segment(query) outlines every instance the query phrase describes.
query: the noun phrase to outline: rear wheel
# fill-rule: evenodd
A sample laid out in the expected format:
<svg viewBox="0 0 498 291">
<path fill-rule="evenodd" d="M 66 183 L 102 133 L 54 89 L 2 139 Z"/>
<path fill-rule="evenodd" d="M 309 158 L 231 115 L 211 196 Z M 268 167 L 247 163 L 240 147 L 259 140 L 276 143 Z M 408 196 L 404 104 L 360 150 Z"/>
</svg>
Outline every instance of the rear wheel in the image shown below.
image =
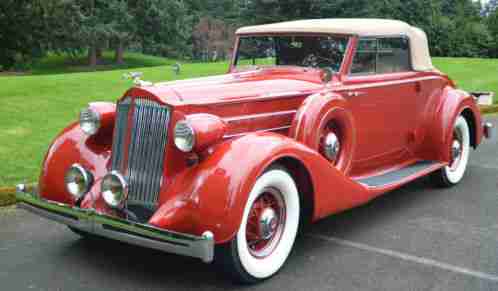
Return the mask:
<svg viewBox="0 0 498 291">
<path fill-rule="evenodd" d="M 217 248 L 216 260 L 229 275 L 236 281 L 242 283 L 255 283 L 269 278 L 276 274 L 282 267 L 290 254 L 295 240 L 299 224 L 300 208 L 298 190 L 292 177 L 285 169 L 276 168 L 268 171 L 259 177 L 250 193 L 245 207 L 241 224 L 236 236 L 228 243 Z"/>
<path fill-rule="evenodd" d="M 432 178 L 436 185 L 443 187 L 450 187 L 459 183 L 462 179 L 466 171 L 470 153 L 470 133 L 469 126 L 466 120 L 463 116 L 459 116 L 456 121 L 454 127 L 453 136 L 450 148 L 451 156 L 451 160 L 449 165 L 432 174 Z"/>
</svg>

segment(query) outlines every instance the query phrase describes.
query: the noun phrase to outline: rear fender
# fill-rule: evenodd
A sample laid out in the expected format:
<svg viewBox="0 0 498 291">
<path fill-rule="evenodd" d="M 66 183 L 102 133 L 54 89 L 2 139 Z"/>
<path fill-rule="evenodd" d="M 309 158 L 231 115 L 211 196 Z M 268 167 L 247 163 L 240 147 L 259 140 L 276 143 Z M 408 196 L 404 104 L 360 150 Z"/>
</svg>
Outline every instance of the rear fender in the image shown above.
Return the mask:
<svg viewBox="0 0 498 291">
<path fill-rule="evenodd" d="M 472 146 L 476 147 L 481 143 L 483 134 L 481 114 L 479 109 L 471 95 L 461 90 L 448 86 L 443 90 L 443 94 L 437 109 L 433 118 L 433 122 L 428 123 L 431 127 L 423 145 L 421 153 L 422 158 L 429 160 L 436 160 L 446 162 L 450 162 L 450 153 L 449 149 L 451 145 L 454 124 L 457 118 L 463 113 L 472 128 L 471 131 Z"/>
<path fill-rule="evenodd" d="M 283 158 L 292 158 L 302 163 L 310 175 L 313 189 L 312 199 L 314 203 L 313 219 L 316 220 L 332 213 L 346 209 L 364 202 L 368 194 L 365 188 L 346 177 L 316 152 L 290 138 L 275 133 L 253 133 L 240 138 L 224 142 L 213 148 L 212 153 L 204 160 L 175 178 L 174 185 L 169 189 L 174 195 L 166 194 L 167 197 L 176 197 L 164 204 L 148 222 L 159 227 L 181 231 L 188 231 L 194 234 L 200 234 L 208 230 L 213 232 L 217 243 L 221 243 L 231 240 L 239 228 L 248 195 L 259 176 L 272 164 Z"/>
</svg>

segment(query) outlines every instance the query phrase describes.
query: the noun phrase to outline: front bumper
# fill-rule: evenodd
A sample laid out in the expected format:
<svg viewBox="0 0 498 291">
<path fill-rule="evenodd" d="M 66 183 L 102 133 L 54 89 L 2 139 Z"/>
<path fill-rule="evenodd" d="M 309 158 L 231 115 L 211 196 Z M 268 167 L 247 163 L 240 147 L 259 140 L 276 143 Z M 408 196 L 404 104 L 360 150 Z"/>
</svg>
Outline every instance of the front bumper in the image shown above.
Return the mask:
<svg viewBox="0 0 498 291">
<path fill-rule="evenodd" d="M 158 228 L 150 225 L 142 224 L 98 213 L 94 210 L 90 209 L 83 209 L 60 203 L 49 201 L 27 192 L 25 185 L 18 185 L 16 196 L 18 203 L 18 207 L 25 209 L 38 215 L 83 231 L 89 233 L 117 240 L 136 245 L 176 254 L 198 258 L 207 263 L 212 262 L 214 257 L 214 237 L 212 233 L 207 231 L 201 236 L 197 236 L 179 233 Z"/>
</svg>

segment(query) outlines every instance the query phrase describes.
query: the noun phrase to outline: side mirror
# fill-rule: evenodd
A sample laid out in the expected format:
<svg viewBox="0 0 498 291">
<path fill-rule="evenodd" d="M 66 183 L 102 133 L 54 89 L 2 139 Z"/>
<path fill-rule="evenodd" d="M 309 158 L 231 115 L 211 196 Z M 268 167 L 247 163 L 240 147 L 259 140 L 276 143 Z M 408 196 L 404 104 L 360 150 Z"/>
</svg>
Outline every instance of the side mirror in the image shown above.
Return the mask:
<svg viewBox="0 0 498 291">
<path fill-rule="evenodd" d="M 334 72 L 332 69 L 328 68 L 324 68 L 322 71 L 322 81 L 324 84 L 328 84 L 332 80 Z"/>
</svg>

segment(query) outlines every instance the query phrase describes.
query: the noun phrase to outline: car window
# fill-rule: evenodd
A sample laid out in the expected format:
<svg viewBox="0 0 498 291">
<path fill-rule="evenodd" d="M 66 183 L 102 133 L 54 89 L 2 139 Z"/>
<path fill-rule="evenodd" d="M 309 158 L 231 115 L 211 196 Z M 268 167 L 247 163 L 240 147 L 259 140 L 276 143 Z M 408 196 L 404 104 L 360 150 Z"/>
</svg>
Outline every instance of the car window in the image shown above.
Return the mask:
<svg viewBox="0 0 498 291">
<path fill-rule="evenodd" d="M 404 72 L 411 70 L 410 59 L 409 47 L 407 39 L 403 38 L 383 38 L 378 40 L 378 45 L 377 72 L 379 74 L 385 73 Z"/>
<path fill-rule="evenodd" d="M 342 63 L 349 39 L 342 36 L 312 36 L 290 35 L 286 36 L 254 36 L 240 37 L 239 46 L 237 53 L 235 67 L 252 66 L 294 66 L 318 68 L 329 68 L 336 72 L 339 70 Z"/>
<path fill-rule="evenodd" d="M 354 58 L 351 70 L 351 74 L 363 75 L 368 74 L 380 74 L 400 72 L 406 72 L 411 70 L 411 63 L 410 58 L 409 43 L 406 38 L 398 37 L 396 38 L 362 39 L 359 41 L 356 54 Z"/>
<path fill-rule="evenodd" d="M 358 44 L 356 53 L 351 70 L 351 74 L 375 74 L 376 70 L 376 65 L 377 43 L 377 39 L 360 39 Z"/>
</svg>

